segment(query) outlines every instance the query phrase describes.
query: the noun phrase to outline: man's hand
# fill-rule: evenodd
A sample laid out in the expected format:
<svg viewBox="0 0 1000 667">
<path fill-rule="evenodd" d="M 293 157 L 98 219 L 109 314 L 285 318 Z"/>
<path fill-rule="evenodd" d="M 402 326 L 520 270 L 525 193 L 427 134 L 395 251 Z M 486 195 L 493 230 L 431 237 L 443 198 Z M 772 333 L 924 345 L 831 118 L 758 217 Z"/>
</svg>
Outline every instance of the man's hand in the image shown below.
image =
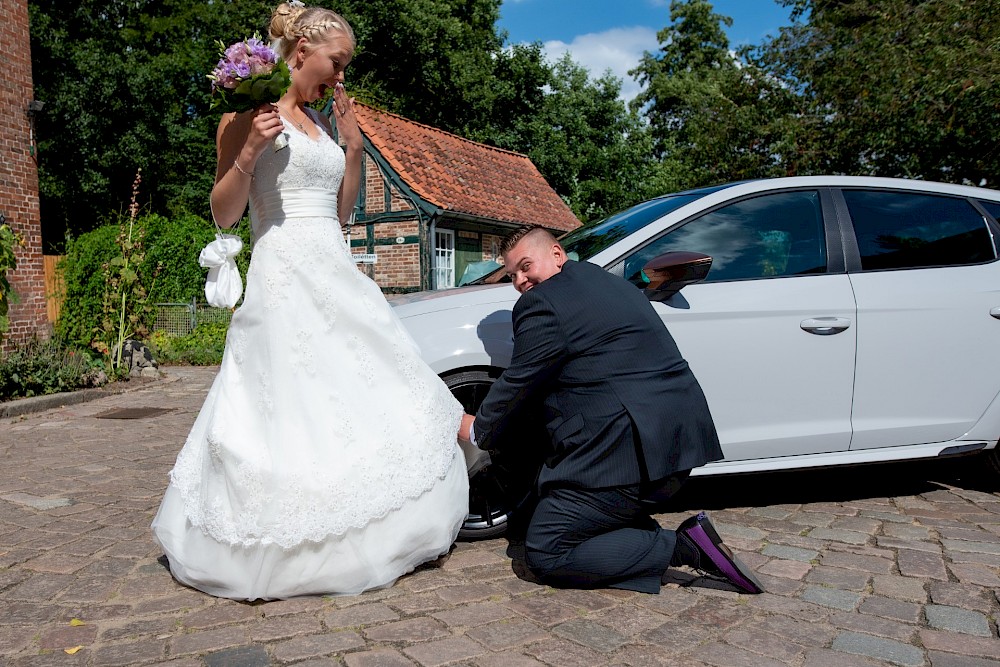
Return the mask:
<svg viewBox="0 0 1000 667">
<path fill-rule="evenodd" d="M 471 431 L 475 418 L 473 415 L 465 414 L 462 419 L 458 435 L 459 440 L 466 442 L 471 442 Z"/>
</svg>

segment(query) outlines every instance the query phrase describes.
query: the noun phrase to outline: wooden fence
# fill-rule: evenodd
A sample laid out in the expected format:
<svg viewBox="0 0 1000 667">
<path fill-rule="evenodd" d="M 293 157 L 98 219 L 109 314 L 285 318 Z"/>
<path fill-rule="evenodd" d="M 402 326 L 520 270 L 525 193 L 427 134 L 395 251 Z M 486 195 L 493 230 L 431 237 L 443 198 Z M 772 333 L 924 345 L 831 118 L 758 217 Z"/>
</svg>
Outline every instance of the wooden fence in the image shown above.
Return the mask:
<svg viewBox="0 0 1000 667">
<path fill-rule="evenodd" d="M 58 262 L 64 257 L 60 255 L 44 255 L 43 259 L 45 292 L 47 305 L 47 319 L 50 324 L 55 322 L 58 318 L 63 298 L 64 298 L 62 281 L 56 269 Z"/>
</svg>

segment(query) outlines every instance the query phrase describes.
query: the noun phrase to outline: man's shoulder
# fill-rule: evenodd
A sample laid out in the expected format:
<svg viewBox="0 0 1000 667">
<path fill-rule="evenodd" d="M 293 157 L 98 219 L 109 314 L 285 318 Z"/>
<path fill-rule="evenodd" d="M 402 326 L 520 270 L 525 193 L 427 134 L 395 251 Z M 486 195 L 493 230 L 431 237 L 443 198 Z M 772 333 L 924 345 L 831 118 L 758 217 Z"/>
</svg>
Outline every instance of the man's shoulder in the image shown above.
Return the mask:
<svg viewBox="0 0 1000 667">
<path fill-rule="evenodd" d="M 607 289 L 611 287 L 621 288 L 630 285 L 622 278 L 606 271 L 603 267 L 586 261 L 576 261 L 568 260 L 564 265 L 559 275 L 565 274 L 565 284 L 572 283 L 574 288 L 578 288 L 582 285 Z"/>
<path fill-rule="evenodd" d="M 567 260 L 563 265 L 560 271 L 553 278 L 563 275 L 563 280 L 567 281 L 572 280 L 586 280 L 603 279 L 603 276 L 611 276 L 601 267 L 586 261 L 581 261 Z"/>
</svg>

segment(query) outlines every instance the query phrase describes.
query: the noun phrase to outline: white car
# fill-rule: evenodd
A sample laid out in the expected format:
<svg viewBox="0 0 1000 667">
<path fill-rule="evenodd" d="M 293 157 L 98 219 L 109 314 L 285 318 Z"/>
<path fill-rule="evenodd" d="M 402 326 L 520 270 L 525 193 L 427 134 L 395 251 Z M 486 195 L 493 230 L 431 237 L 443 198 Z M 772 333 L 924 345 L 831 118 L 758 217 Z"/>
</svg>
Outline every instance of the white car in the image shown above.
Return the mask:
<svg viewBox="0 0 1000 667">
<path fill-rule="evenodd" d="M 998 259 L 1000 191 L 920 181 L 861 177 L 819 176 L 749 181 L 665 195 L 569 233 L 561 239 L 570 257 L 596 264 L 644 289 L 703 387 L 720 435 L 725 459 L 694 470 L 696 476 L 940 457 L 979 452 L 1000 472 L 1000 263 Z M 511 310 L 519 295 L 508 282 L 499 282 L 503 270 L 472 286 L 395 298 L 396 311 L 420 345 L 425 359 L 448 384 L 469 412 L 474 412 L 492 382 L 508 364 L 512 353 Z M 511 508 L 513 473 L 495 464 L 472 478 L 471 512 L 462 535 L 487 537 L 502 533 Z"/>
</svg>

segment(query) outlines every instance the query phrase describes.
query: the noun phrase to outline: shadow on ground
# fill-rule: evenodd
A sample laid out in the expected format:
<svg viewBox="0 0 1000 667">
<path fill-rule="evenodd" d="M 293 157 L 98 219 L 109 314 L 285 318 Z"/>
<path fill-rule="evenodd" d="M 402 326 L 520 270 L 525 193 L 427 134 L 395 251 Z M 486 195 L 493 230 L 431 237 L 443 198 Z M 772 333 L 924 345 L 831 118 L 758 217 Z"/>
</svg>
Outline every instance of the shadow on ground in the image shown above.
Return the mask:
<svg viewBox="0 0 1000 667">
<path fill-rule="evenodd" d="M 827 502 L 836 503 L 875 498 L 910 496 L 954 487 L 990 493 L 1000 492 L 1000 476 L 991 475 L 985 462 L 980 457 L 962 457 L 931 461 L 886 463 L 846 467 L 704 477 L 692 477 L 674 498 L 670 510 L 678 512 L 699 509 L 722 509 L 736 506 L 749 507 Z"/>
</svg>

